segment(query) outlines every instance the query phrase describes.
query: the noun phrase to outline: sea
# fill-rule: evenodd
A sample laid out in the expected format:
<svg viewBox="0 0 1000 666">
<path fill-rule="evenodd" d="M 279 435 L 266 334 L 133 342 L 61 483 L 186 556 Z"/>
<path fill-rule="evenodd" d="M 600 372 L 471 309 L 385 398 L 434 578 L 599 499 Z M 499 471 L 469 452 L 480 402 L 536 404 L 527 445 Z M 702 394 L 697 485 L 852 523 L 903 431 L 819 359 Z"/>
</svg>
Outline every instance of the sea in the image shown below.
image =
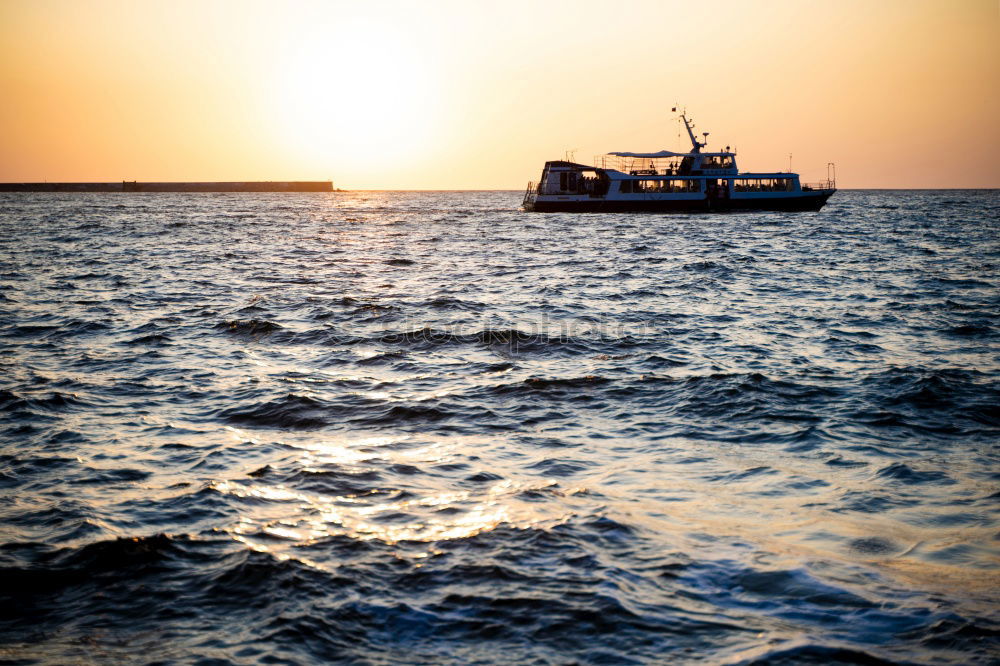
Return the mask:
<svg viewBox="0 0 1000 666">
<path fill-rule="evenodd" d="M 847 191 L 838 191 L 819 213 L 543 214 L 520 211 L 520 192 L 0 194 L 0 664 L 997 664 L 1000 652 L 1000 191 Z"/>
</svg>

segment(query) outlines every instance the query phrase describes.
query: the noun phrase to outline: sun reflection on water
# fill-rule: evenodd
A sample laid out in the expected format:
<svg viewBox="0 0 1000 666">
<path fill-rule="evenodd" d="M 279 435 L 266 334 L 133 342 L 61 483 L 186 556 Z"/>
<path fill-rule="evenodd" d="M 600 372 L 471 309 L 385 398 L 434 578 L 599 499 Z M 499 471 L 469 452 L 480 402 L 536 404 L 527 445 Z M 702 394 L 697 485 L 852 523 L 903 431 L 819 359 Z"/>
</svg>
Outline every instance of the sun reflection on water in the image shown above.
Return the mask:
<svg viewBox="0 0 1000 666">
<path fill-rule="evenodd" d="M 413 487 L 385 487 L 379 483 L 379 471 L 387 465 L 419 465 L 426 469 L 466 458 L 471 442 L 447 441 L 428 443 L 410 441 L 410 436 L 382 436 L 342 439 L 304 439 L 289 446 L 299 453 L 279 464 L 286 474 L 265 474 L 260 478 L 220 480 L 210 487 L 231 497 L 249 500 L 238 523 L 227 529 L 232 537 L 252 548 L 273 553 L 285 551 L 291 547 L 308 545 L 329 537 L 342 536 L 360 540 L 377 540 L 392 546 L 404 542 L 433 542 L 468 538 L 506 526 L 524 528 L 555 525 L 568 519 L 571 513 L 566 507 L 553 510 L 553 504 L 527 501 L 518 497 L 523 493 L 537 491 L 573 495 L 582 489 L 560 491 L 555 481 L 535 478 L 527 480 L 501 479 L 469 489 L 414 481 Z M 310 488 L 292 487 L 304 473 L 313 484 Z M 354 483 L 354 479 L 364 479 L 364 484 Z M 232 429 L 239 440 L 240 431 Z"/>
</svg>

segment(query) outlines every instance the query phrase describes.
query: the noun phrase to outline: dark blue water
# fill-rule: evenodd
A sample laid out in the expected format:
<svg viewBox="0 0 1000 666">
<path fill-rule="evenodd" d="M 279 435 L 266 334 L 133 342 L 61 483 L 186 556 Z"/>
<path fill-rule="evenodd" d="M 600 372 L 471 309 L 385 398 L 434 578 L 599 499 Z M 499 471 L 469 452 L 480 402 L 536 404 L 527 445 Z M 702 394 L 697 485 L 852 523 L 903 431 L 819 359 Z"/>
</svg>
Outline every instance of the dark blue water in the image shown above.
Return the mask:
<svg viewBox="0 0 1000 666">
<path fill-rule="evenodd" d="M 0 659 L 7 663 L 349 663 L 353 664 L 990 663 L 998 656 L 1000 555 L 1000 192 L 839 192 L 822 212 L 691 216 L 525 214 L 516 193 L 0 195 Z"/>
</svg>

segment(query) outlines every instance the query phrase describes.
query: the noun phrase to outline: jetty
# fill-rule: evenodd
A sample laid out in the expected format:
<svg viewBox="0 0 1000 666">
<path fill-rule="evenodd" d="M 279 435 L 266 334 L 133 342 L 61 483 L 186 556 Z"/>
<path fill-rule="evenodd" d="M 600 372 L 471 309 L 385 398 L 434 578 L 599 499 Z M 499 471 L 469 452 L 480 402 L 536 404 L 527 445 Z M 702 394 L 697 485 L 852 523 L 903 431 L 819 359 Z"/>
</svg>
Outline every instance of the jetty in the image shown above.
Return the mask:
<svg viewBox="0 0 1000 666">
<path fill-rule="evenodd" d="M 124 181 L 108 183 L 82 182 L 0 183 L 0 192 L 329 192 L 334 191 L 332 181 L 286 181 L 182 182 L 149 182 Z"/>
</svg>

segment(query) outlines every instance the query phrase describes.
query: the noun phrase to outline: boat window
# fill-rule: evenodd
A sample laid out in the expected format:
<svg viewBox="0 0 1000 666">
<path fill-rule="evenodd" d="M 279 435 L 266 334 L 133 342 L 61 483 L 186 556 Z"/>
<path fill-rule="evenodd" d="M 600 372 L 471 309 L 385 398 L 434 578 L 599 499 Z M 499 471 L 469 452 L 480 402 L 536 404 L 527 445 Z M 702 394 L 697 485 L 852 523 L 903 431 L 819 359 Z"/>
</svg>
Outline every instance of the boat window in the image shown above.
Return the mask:
<svg viewBox="0 0 1000 666">
<path fill-rule="evenodd" d="M 733 190 L 736 192 L 759 192 L 792 191 L 794 188 L 794 180 L 787 178 L 744 178 L 735 180 Z"/>
<path fill-rule="evenodd" d="M 644 190 L 648 192 L 663 193 L 687 193 L 700 191 L 700 180 L 659 180 L 657 181 L 648 181 L 644 183 Z"/>
<path fill-rule="evenodd" d="M 658 179 L 656 180 L 622 180 L 619 184 L 619 192 L 625 194 L 659 194 L 682 193 L 695 193 L 701 191 L 701 180 L 675 179 Z"/>
<path fill-rule="evenodd" d="M 732 168 L 733 164 L 733 160 L 732 156 L 710 156 L 703 159 L 702 166 L 703 169 L 725 169 Z"/>
</svg>

